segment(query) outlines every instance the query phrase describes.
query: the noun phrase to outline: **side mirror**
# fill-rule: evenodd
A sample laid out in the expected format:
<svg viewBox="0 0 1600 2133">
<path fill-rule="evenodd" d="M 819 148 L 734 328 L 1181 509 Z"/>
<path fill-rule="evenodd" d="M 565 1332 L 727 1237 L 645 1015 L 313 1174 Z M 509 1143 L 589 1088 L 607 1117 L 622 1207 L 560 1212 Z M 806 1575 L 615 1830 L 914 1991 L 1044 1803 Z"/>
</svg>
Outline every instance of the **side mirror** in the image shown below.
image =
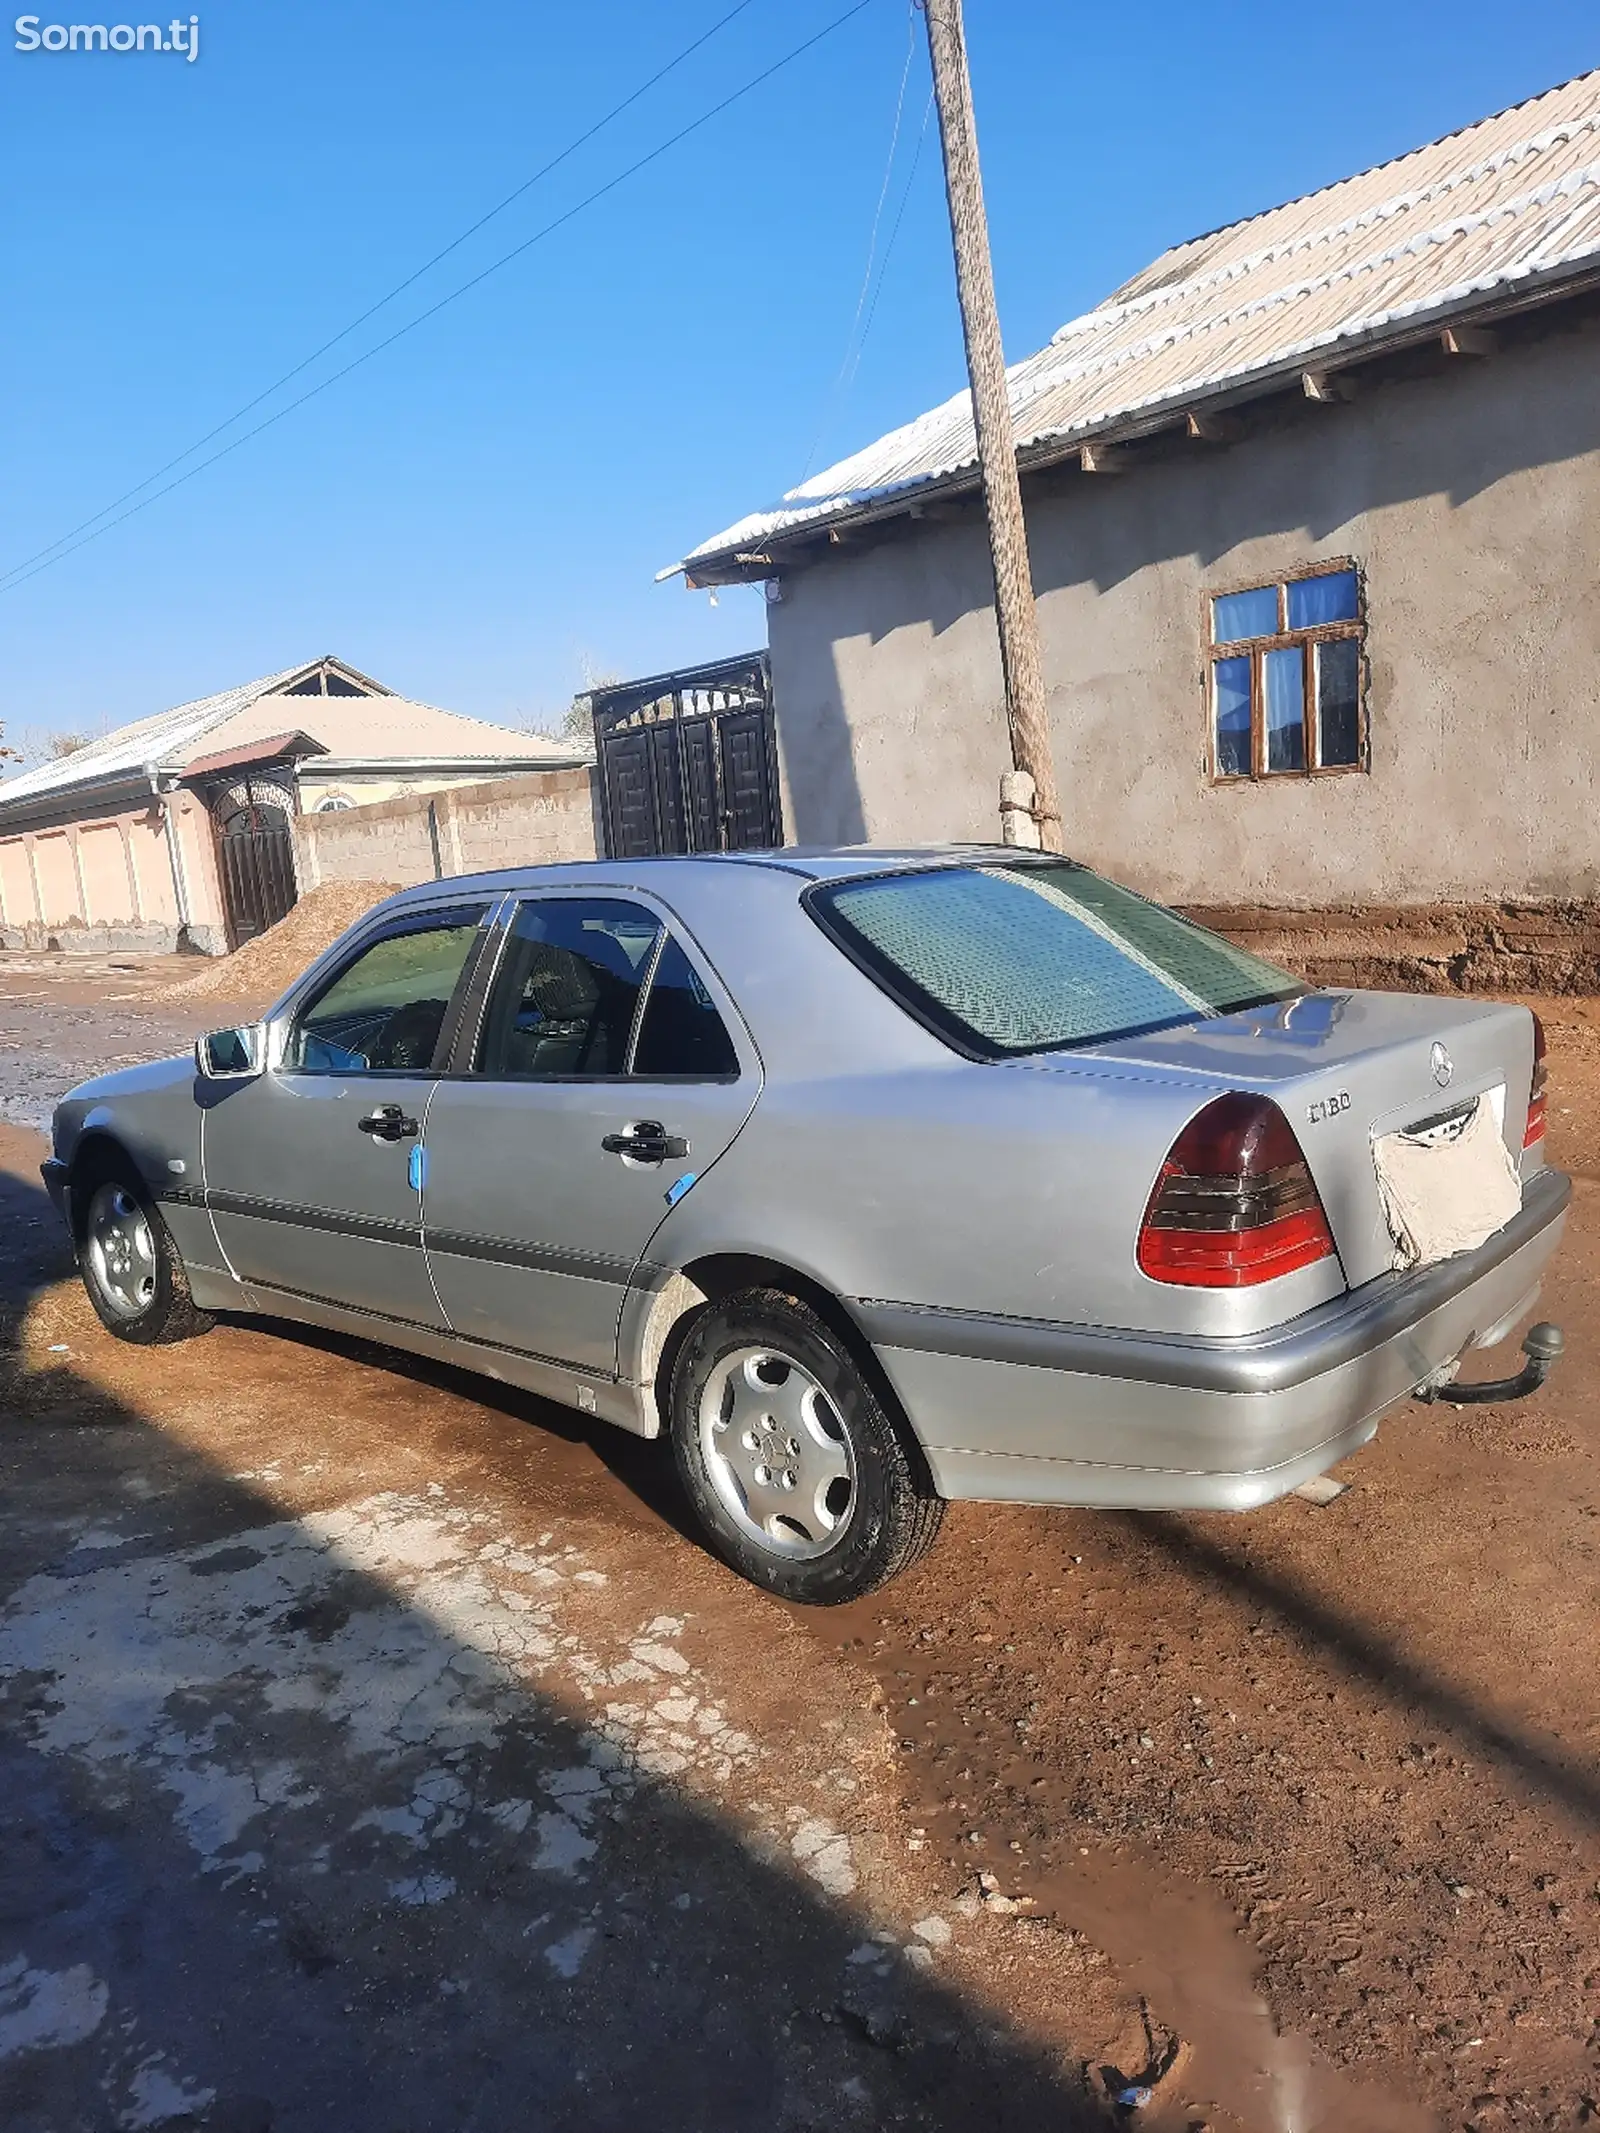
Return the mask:
<svg viewBox="0 0 1600 2133">
<path fill-rule="evenodd" d="M 266 1054 L 266 1024 L 258 1024 L 214 1032 L 198 1038 L 195 1047 L 195 1063 L 200 1076 L 211 1080 L 243 1079 L 257 1076 L 263 1071 Z"/>
</svg>

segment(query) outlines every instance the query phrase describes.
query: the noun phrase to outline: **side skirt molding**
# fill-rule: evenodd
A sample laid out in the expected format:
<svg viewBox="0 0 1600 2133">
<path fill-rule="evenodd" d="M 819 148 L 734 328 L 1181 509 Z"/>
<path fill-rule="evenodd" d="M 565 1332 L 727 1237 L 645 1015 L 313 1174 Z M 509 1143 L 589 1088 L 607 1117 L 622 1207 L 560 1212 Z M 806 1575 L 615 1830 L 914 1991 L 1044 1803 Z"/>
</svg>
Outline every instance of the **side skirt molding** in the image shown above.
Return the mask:
<svg viewBox="0 0 1600 2133">
<path fill-rule="evenodd" d="M 658 1435 L 653 1405 L 629 1382 L 580 1371 L 568 1364 L 493 1343 L 465 1339 L 453 1333 L 256 1282 L 232 1287 L 231 1307 L 343 1332 L 431 1358 L 549 1399 L 565 1407 L 591 1414 L 641 1437 Z M 228 1308 L 219 1301 L 207 1307 Z"/>
</svg>

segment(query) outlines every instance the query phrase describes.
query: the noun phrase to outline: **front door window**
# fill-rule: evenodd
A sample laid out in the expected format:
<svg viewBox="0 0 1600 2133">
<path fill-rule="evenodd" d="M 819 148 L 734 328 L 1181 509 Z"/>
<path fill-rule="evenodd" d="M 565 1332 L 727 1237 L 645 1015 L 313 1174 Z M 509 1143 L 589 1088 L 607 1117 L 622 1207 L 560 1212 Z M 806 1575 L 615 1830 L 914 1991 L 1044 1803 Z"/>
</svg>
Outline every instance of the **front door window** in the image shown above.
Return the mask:
<svg viewBox="0 0 1600 2133">
<path fill-rule="evenodd" d="M 284 1050 L 284 1069 L 308 1073 L 358 1074 L 376 1071 L 422 1072 L 431 1067 L 453 996 L 462 977 L 485 910 L 482 905 L 446 914 L 432 913 L 407 929 L 391 933 L 363 952 L 297 1015 Z"/>
<path fill-rule="evenodd" d="M 463 986 L 488 899 L 396 919 L 333 974 L 294 1013 L 278 1065 L 254 1079 L 227 1086 L 205 1114 L 202 1143 L 205 1181 L 217 1237 L 232 1269 L 248 1283 L 388 1319 L 438 1326 L 442 1321 L 423 1252 L 422 1217 L 426 1120 L 436 1077 L 435 1057 L 448 1042 L 452 1003 Z"/>
</svg>

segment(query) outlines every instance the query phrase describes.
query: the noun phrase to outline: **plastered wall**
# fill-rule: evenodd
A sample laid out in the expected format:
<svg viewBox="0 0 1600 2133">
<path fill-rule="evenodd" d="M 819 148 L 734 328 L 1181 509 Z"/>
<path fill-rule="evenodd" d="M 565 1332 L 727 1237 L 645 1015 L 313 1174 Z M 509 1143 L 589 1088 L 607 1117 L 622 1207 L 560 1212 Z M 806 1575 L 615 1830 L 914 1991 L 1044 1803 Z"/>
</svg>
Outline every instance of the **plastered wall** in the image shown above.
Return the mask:
<svg viewBox="0 0 1600 2133">
<path fill-rule="evenodd" d="M 1285 418 L 1282 426 L 1227 449 L 1198 449 L 1119 476 L 1067 477 L 1027 507 L 1066 845 L 1072 852 L 1170 900 L 1301 905 L 1600 895 L 1595 739 L 1600 728 L 1600 343 L 1592 329 L 1556 331 L 1537 345 Z M 769 619 L 788 834 L 802 842 L 996 837 L 998 774 L 1009 765 L 985 536 L 977 519 L 834 555 L 786 575 Z M 1203 616 L 1206 593 L 1342 555 L 1355 558 L 1366 581 L 1370 771 L 1351 777 L 1212 785 L 1206 770 Z"/>
</svg>

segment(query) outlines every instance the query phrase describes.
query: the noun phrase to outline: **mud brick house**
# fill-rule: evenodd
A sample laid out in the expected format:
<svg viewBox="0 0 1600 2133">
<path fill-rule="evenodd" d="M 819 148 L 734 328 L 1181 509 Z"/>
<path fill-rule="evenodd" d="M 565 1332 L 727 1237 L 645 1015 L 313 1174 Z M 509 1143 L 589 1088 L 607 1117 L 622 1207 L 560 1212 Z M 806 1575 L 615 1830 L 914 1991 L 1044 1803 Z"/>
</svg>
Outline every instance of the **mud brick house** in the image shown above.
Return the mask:
<svg viewBox="0 0 1600 2133">
<path fill-rule="evenodd" d="M 587 760 L 582 747 L 508 730 L 407 699 L 331 655 L 121 727 L 55 760 L 0 782 L 0 946 L 228 950 L 281 918 L 298 897 L 293 821 L 302 814 L 360 809 L 417 793 L 447 793 L 488 780 L 537 780 Z"/>
<path fill-rule="evenodd" d="M 1009 372 L 1068 850 L 1158 895 L 1196 905 L 1336 906 L 1596 896 L 1600 881 L 1600 72 L 1309 196 L 1175 247 Z M 989 839 L 997 833 L 997 776 L 1010 764 L 969 398 L 963 392 L 697 547 L 681 565 L 692 585 L 764 580 L 787 833 L 800 840 Z"/>
</svg>

